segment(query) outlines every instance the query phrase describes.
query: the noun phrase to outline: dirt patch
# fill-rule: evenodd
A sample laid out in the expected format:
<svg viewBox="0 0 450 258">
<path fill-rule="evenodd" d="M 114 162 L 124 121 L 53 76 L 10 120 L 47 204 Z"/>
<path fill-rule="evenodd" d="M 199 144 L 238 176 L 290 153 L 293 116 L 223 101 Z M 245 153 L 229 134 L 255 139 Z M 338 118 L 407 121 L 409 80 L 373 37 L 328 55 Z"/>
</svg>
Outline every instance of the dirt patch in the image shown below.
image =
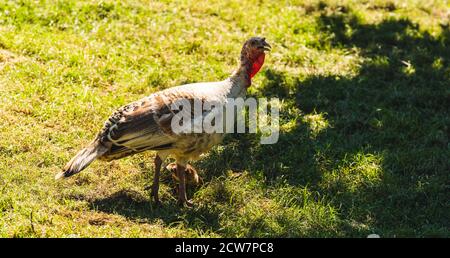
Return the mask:
<svg viewBox="0 0 450 258">
<path fill-rule="evenodd" d="M 6 65 L 16 63 L 25 60 L 25 58 L 17 55 L 14 53 L 10 51 L 4 49 L 0 49 L 0 70 L 2 70 Z"/>
</svg>

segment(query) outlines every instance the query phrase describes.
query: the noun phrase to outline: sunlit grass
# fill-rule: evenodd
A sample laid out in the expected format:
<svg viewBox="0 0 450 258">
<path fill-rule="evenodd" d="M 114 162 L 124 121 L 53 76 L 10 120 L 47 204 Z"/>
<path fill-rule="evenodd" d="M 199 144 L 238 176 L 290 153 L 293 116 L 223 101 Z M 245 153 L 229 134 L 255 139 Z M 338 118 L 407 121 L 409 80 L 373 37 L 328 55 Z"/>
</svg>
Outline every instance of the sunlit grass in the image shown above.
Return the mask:
<svg viewBox="0 0 450 258">
<path fill-rule="evenodd" d="M 448 173 L 448 125 L 450 121 L 448 113 L 449 51 L 449 5 L 444 1 L 212 1 L 204 2 L 178 1 L 63 1 L 2 1 L 0 7 L 0 237 L 350 237 L 364 237 L 373 232 L 385 237 L 400 236 L 449 236 Z M 177 207 L 170 175 L 165 173 L 161 187 L 162 207 L 151 206 L 149 193 L 143 189 L 150 184 L 153 176 L 152 152 L 108 163 L 95 162 L 84 172 L 66 181 L 54 182 L 54 176 L 75 153 L 92 139 L 112 112 L 122 105 L 168 87 L 191 82 L 223 80 L 237 67 L 241 45 L 246 39 L 255 35 L 264 36 L 273 47 L 262 70 L 254 79 L 249 92 L 251 96 L 281 98 L 280 141 L 274 145 L 260 145 L 256 135 L 233 135 L 196 164 L 206 184 L 188 191 L 196 205 L 191 211 Z"/>
</svg>

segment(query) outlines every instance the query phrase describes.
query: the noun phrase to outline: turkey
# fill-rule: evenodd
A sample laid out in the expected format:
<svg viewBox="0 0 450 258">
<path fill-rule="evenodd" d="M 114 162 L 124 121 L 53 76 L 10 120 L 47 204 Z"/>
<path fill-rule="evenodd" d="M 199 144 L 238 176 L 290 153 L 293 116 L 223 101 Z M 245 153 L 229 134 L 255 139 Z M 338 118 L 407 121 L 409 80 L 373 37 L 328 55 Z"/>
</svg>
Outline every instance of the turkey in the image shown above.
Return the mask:
<svg viewBox="0 0 450 258">
<path fill-rule="evenodd" d="M 109 161 L 125 157 L 148 150 L 157 151 L 154 161 L 155 171 L 151 192 L 154 202 L 159 203 L 158 195 L 161 166 L 168 156 L 175 158 L 175 166 L 171 166 L 176 172 L 176 177 L 179 181 L 178 188 L 178 202 L 184 206 L 192 206 L 192 202 L 186 197 L 186 172 L 190 172 L 191 177 L 197 177 L 195 170 L 188 162 L 198 159 L 200 155 L 208 151 L 215 145 L 221 142 L 224 133 L 175 133 L 171 122 L 177 113 L 171 108 L 171 104 L 181 100 L 185 100 L 190 102 L 197 101 L 204 103 L 214 102 L 225 103 L 228 98 L 245 97 L 246 91 L 251 84 L 251 79 L 260 69 L 264 62 L 265 52 L 270 50 L 271 46 L 261 37 L 252 37 L 244 43 L 241 51 L 239 68 L 223 81 L 187 84 L 170 88 L 154 93 L 147 97 L 124 106 L 120 108 L 110 116 L 94 140 L 86 147 L 77 153 L 55 177 L 57 179 L 69 177 L 80 172 L 96 159 Z M 205 113 L 200 113 L 200 116 L 205 116 Z"/>
</svg>

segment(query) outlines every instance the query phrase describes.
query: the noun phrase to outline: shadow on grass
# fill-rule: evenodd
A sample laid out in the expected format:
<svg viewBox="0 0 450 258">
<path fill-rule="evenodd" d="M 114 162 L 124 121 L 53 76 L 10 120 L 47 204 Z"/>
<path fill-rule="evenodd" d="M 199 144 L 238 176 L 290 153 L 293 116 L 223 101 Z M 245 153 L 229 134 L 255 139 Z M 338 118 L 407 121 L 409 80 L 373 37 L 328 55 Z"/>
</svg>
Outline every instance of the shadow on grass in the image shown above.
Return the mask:
<svg viewBox="0 0 450 258">
<path fill-rule="evenodd" d="M 449 185 L 448 140 L 450 119 L 448 114 L 450 101 L 448 88 L 450 51 L 448 51 L 450 30 L 447 25 L 439 36 L 432 36 L 407 19 L 387 20 L 375 25 L 363 24 L 349 12 L 339 14 L 320 16 L 317 21 L 323 32 L 330 35 L 329 40 L 321 42 L 334 48 L 359 49 L 364 60 L 356 76 L 350 78 L 333 76 L 314 76 L 303 78 L 270 69 L 266 70 L 264 83 L 258 94 L 267 97 L 278 97 L 284 100 L 286 109 L 299 110 L 301 114 L 281 112 L 280 124 L 297 121 L 290 129 L 281 132 L 279 142 L 273 145 L 260 145 L 258 135 L 231 135 L 221 149 L 215 150 L 196 164 L 207 181 L 224 175 L 224 171 L 248 171 L 251 176 L 263 181 L 270 188 L 281 182 L 294 186 L 305 186 L 325 197 L 339 210 L 342 222 L 340 226 L 345 236 L 361 236 L 361 229 L 365 233 L 375 231 L 387 236 L 449 236 L 449 215 L 448 199 Z M 134 219 L 160 219 L 169 224 L 183 219 L 189 227 L 203 230 L 219 230 L 219 211 L 213 211 L 207 207 L 183 211 L 173 204 L 156 209 L 137 193 L 119 192 L 109 197 L 93 202 L 92 206 L 104 211 L 118 213 Z M 309 123 L 301 118 L 309 114 L 321 114 L 329 125 L 318 133 L 313 131 Z M 372 228 L 360 229 L 354 223 L 368 224 Z M 365 174 L 357 174 L 361 171 L 370 171 Z"/>
<path fill-rule="evenodd" d="M 356 18 L 346 15 L 320 16 L 319 23 L 323 25 L 324 30 L 335 36 L 330 44 L 336 47 L 350 48 L 355 47 L 361 50 L 366 61 L 362 65 L 358 75 L 353 78 L 313 77 L 299 83 L 296 99 L 297 106 L 305 113 L 315 111 L 325 113 L 332 127 L 317 139 L 317 147 L 321 153 L 328 153 L 329 171 L 338 170 L 343 166 L 353 166 L 344 160 L 359 154 L 379 156 L 381 162 L 380 181 L 361 186 L 356 189 L 349 189 L 345 180 L 338 179 L 317 189 L 333 196 L 337 205 L 342 205 L 342 215 L 360 221 L 365 216 L 370 216 L 376 230 L 384 231 L 390 235 L 421 236 L 448 236 L 449 220 L 448 197 L 449 183 L 448 143 L 449 127 L 449 106 L 450 52 L 448 48 L 450 41 L 450 33 L 448 25 L 442 27 L 443 32 L 437 37 L 432 37 L 429 33 L 420 31 L 419 26 L 406 19 L 394 20 L 386 20 L 376 25 L 359 24 Z M 354 33 L 347 35 L 349 26 Z"/>
<path fill-rule="evenodd" d="M 166 225 L 174 226 L 181 223 L 190 228 L 194 229 L 198 229 L 203 231 L 208 230 L 212 230 L 216 231 L 218 228 L 218 214 L 206 206 L 202 207 L 197 206 L 191 209 L 182 208 L 174 201 L 163 200 L 160 205 L 156 205 L 149 200 L 147 196 L 143 196 L 140 192 L 129 190 L 121 190 L 107 197 L 90 201 L 91 208 L 102 212 L 119 214 L 135 221 L 150 222 L 161 221 Z"/>
</svg>

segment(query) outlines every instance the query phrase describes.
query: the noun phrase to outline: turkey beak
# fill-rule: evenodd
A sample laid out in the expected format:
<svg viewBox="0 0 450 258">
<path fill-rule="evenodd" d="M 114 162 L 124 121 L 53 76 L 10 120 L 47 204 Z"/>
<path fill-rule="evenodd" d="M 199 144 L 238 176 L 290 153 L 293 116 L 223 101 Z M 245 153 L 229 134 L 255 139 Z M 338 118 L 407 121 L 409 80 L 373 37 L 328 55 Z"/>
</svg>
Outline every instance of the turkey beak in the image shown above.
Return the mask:
<svg viewBox="0 0 450 258">
<path fill-rule="evenodd" d="M 262 46 L 259 48 L 261 48 L 265 51 L 269 51 L 271 50 L 271 46 L 264 40 L 266 39 L 263 39 Z"/>
</svg>

